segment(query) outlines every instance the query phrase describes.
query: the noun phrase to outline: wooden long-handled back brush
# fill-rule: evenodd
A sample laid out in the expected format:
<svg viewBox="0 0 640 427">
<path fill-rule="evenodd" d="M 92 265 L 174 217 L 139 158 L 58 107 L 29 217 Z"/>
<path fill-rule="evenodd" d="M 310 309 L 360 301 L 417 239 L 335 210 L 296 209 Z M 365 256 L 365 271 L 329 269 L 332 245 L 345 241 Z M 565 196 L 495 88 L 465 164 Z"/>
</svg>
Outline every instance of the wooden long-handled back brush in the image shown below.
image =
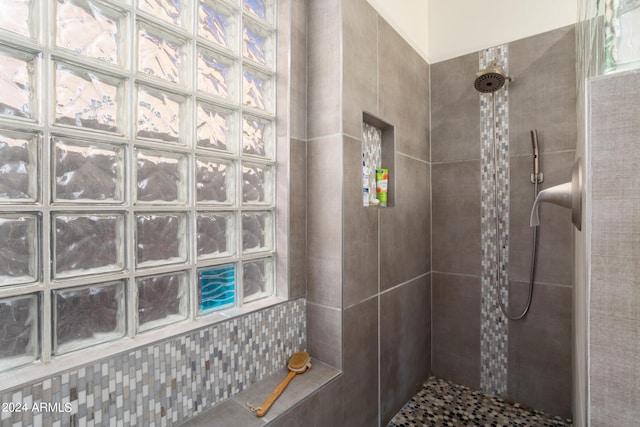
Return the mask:
<svg viewBox="0 0 640 427">
<path fill-rule="evenodd" d="M 255 413 L 257 417 L 261 417 L 265 415 L 275 401 L 282 393 L 288 385 L 291 380 L 297 375 L 305 372 L 311 368 L 311 362 L 309 354 L 306 352 L 296 352 L 290 359 L 288 365 L 289 372 L 287 376 L 274 390 L 264 402 L 264 403 L 257 408 L 248 403 L 247 404 L 251 410 L 251 411 Z"/>
</svg>

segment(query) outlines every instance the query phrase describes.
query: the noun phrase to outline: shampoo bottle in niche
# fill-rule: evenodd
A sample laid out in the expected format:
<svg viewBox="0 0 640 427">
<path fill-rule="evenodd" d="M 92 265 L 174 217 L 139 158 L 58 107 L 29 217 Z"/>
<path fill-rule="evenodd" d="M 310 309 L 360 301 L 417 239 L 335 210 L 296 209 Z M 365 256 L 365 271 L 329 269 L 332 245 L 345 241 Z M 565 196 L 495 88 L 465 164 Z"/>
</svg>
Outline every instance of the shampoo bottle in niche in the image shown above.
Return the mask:
<svg viewBox="0 0 640 427">
<path fill-rule="evenodd" d="M 388 186 L 388 169 L 384 168 L 376 168 L 376 189 L 377 197 L 382 207 L 387 206 Z"/>
<path fill-rule="evenodd" d="M 362 175 L 363 180 L 362 184 L 363 198 L 363 206 L 369 206 L 369 175 L 365 160 L 364 159 L 364 152 L 363 155 L 362 166 L 363 170 Z"/>
</svg>

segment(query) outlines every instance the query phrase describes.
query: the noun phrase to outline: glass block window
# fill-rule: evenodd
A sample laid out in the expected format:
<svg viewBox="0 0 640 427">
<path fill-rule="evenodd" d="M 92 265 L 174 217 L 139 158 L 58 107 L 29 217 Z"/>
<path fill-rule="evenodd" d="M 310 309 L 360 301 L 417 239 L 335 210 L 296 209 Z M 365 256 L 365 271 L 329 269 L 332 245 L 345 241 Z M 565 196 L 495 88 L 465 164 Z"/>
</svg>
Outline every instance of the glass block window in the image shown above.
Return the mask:
<svg viewBox="0 0 640 427">
<path fill-rule="evenodd" d="M 143 1 L 99 0 L 9 0 L 0 19 L 0 325 L 0 372 L 36 361 L 47 363 L 61 355 L 139 334 L 151 334 L 162 327 L 272 296 L 275 288 L 275 152 L 276 13 L 274 0 L 165 0 Z"/>
</svg>

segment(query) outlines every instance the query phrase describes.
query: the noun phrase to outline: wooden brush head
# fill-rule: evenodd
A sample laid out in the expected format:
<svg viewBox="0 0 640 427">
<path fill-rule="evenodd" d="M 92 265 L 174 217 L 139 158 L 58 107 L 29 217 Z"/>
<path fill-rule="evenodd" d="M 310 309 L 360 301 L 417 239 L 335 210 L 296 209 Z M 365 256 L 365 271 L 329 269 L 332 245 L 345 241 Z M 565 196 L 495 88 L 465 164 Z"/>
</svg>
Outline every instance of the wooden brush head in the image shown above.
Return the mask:
<svg viewBox="0 0 640 427">
<path fill-rule="evenodd" d="M 288 365 L 288 369 L 293 372 L 298 372 L 296 373 L 307 371 L 310 360 L 310 356 L 307 352 L 301 351 L 303 352 L 297 352 L 293 354 L 289 361 Z"/>
</svg>

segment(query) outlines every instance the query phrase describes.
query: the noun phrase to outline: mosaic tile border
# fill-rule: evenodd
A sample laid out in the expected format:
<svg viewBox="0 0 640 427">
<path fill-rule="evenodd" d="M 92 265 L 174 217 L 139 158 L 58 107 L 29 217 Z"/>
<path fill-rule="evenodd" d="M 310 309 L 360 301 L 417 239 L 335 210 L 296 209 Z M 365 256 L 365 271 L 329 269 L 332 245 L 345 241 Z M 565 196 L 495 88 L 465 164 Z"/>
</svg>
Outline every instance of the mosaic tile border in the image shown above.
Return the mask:
<svg viewBox="0 0 640 427">
<path fill-rule="evenodd" d="M 481 146 L 481 246 L 482 250 L 481 303 L 481 361 L 480 386 L 483 391 L 496 395 L 505 395 L 507 390 L 508 346 L 508 323 L 499 306 L 496 267 L 499 259 L 500 283 L 508 283 L 509 223 L 509 150 L 508 83 L 502 89 L 492 94 L 480 94 Z M 507 44 L 479 51 L 479 69 L 485 69 L 495 60 L 502 65 L 508 76 L 508 51 Z M 494 119 L 497 157 L 496 162 L 497 171 L 494 170 L 493 156 Z M 500 288 L 502 300 L 507 304 L 508 296 L 506 286 Z M 499 238 L 498 244 L 502 247 L 499 254 L 496 244 L 496 232 Z M 496 223 L 496 215 L 499 220 L 498 231 Z M 497 195 L 498 203 L 494 203 Z"/>
<path fill-rule="evenodd" d="M 306 300 L 296 299 L 196 331 L 119 355 L 109 359 L 88 364 L 33 384 L 4 391 L 0 395 L 2 406 L 0 413 L 0 426 L 119 426 L 142 425 L 146 426 L 173 425 L 206 410 L 286 366 L 290 354 L 306 348 Z"/>
</svg>

